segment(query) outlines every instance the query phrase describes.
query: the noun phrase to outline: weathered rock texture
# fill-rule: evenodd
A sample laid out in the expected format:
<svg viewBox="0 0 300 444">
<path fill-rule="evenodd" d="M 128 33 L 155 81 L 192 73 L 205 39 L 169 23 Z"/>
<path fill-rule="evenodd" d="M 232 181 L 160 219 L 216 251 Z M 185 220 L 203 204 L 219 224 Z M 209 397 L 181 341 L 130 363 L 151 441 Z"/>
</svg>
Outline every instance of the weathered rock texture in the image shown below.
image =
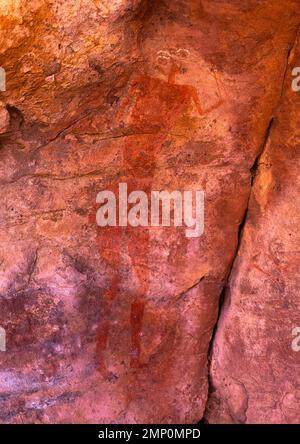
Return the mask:
<svg viewBox="0 0 300 444">
<path fill-rule="evenodd" d="M 290 0 L 201 0 L 81 0 L 8 0 L 0 2 L 0 64 L 7 72 L 6 92 L 1 93 L 0 122 L 1 143 L 0 156 L 1 217 L 0 224 L 0 324 L 7 333 L 7 351 L 0 354 L 0 421 L 4 423 L 38 422 L 177 423 L 198 422 L 204 415 L 208 422 L 296 422 L 300 412 L 297 403 L 297 353 L 290 351 L 291 328 L 299 318 L 297 307 L 299 283 L 297 264 L 297 156 L 299 129 L 296 106 L 299 98 L 289 92 L 290 70 L 287 61 L 299 27 L 298 1 Z M 127 182 L 129 190 L 205 190 L 205 230 L 201 238 L 187 239 L 184 228 L 98 228 L 95 219 L 97 193 L 104 189 L 116 191 L 120 182 Z M 208 357 L 212 335 L 218 316 L 220 299 L 238 250 L 237 256 L 213 346 L 210 395 Z M 247 215 L 241 243 L 239 230 Z M 268 138 L 272 116 L 275 120 Z M 287 94 L 283 94 L 284 78 Z"/>
<path fill-rule="evenodd" d="M 300 277 L 299 227 L 300 187 L 299 179 L 300 161 L 299 117 L 300 95 L 292 91 L 292 69 L 300 59 L 300 46 L 298 38 L 289 59 L 284 91 L 278 108 L 274 113 L 264 151 L 258 161 L 245 225 L 239 250 L 229 282 L 221 315 L 214 339 L 211 371 L 213 392 L 208 403 L 208 418 L 211 422 L 256 423 L 300 423 L 300 399 L 299 354 L 293 348 L 293 330 L 300 325 L 299 309 L 300 303 L 299 289 Z"/>
</svg>

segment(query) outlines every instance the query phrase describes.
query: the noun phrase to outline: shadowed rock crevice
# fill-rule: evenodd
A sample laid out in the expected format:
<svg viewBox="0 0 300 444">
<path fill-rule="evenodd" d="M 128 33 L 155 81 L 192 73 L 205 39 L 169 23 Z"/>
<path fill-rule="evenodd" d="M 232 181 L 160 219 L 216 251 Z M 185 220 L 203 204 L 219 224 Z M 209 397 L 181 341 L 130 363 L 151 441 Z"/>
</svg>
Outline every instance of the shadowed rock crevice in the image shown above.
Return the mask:
<svg viewBox="0 0 300 444">
<path fill-rule="evenodd" d="M 265 158 L 272 158 L 272 151 L 277 149 L 276 144 L 271 145 L 272 141 L 278 137 L 278 128 L 285 124 L 284 117 L 284 113 L 288 112 L 287 102 L 289 103 L 287 98 L 291 95 L 290 75 L 289 74 L 293 67 L 296 59 L 296 55 L 299 40 L 299 26 L 295 38 L 288 50 L 283 79 L 281 85 L 279 98 L 265 133 L 264 142 L 260 151 L 251 169 L 251 188 L 248 202 L 243 221 L 239 228 L 238 244 L 228 276 L 220 298 L 219 315 L 210 344 L 208 359 L 209 365 L 209 392 L 205 412 L 201 422 L 208 423 L 223 422 L 248 423 L 247 414 L 249 402 L 249 395 L 247 391 L 247 387 L 241 381 L 235 380 L 233 374 L 231 380 L 231 374 L 226 374 L 226 369 L 216 368 L 220 347 L 220 339 L 226 328 L 226 318 L 230 309 L 232 294 L 236 289 L 236 287 L 231 288 L 231 284 L 236 280 L 237 272 L 241 263 L 243 263 L 245 252 L 245 248 L 243 238 L 245 227 L 249 225 L 254 232 L 255 238 L 255 223 L 253 224 L 253 214 L 256 208 L 254 204 L 257 193 L 257 183 L 264 179 L 265 171 L 261 171 L 261 166 L 266 165 L 266 168 L 270 168 L 271 163 L 266 163 Z M 242 386 L 246 395 L 244 399 L 245 405 L 242 410 L 243 414 L 240 416 L 234 412 L 237 407 L 238 403 L 233 406 L 227 403 L 230 398 L 230 380 L 234 384 Z M 235 363 L 237 368 L 242 364 L 243 356 L 242 353 Z M 227 387 L 228 395 L 225 388 L 221 394 L 220 380 L 222 386 Z M 251 210 L 251 215 L 249 220 L 249 205 L 252 205 Z M 218 379 L 218 387 L 214 383 L 214 379 Z M 285 415 L 280 407 L 280 411 L 283 417 Z M 224 369 L 224 376 L 222 379 L 222 373 Z M 276 122 L 276 129 L 273 127 Z M 277 195 L 273 197 L 277 200 Z M 243 375 L 246 379 L 248 375 Z M 261 418 L 261 423 L 265 419 Z M 250 419 L 250 423 L 255 421 Z M 292 107 L 291 100 L 289 105 Z M 284 145 L 285 140 L 281 141 Z"/>
<path fill-rule="evenodd" d="M 212 356 L 213 350 L 214 340 L 219 327 L 219 321 L 222 314 L 223 305 L 226 301 L 226 294 L 229 299 L 230 295 L 229 282 L 230 282 L 231 274 L 235 264 L 235 262 L 239 253 L 243 235 L 244 228 L 247 221 L 248 212 L 252 189 L 255 179 L 256 175 L 258 174 L 259 162 L 264 152 L 269 140 L 273 125 L 274 121 L 274 117 L 271 117 L 269 124 L 265 132 L 264 142 L 260 151 L 253 165 L 250 169 L 251 181 L 251 186 L 248 200 L 243 217 L 242 221 L 238 228 L 238 237 L 236 251 L 233 257 L 231 265 L 227 274 L 226 281 L 221 293 L 220 297 L 218 315 L 218 319 L 215 325 L 209 347 L 208 358 L 208 376 L 209 384 L 208 397 L 205 411 L 203 417 L 202 422 L 206 423 L 207 411 L 207 406 L 210 400 L 210 396 L 215 390 L 211 379 L 210 370 Z M 277 106 L 281 105 L 279 102 Z M 285 74 L 286 76 L 286 69 Z"/>
<path fill-rule="evenodd" d="M 250 296 L 241 300 L 241 313 L 245 313 L 260 283 L 252 272 L 267 280 L 265 294 L 274 294 L 276 304 L 284 311 L 277 293 L 286 291 L 286 304 L 295 304 L 295 284 L 285 278 L 295 267 L 294 247 L 282 243 L 279 235 L 267 247 L 259 228 L 265 219 L 258 217 L 272 212 L 276 195 L 282 198 L 291 221 L 295 218 L 293 203 L 285 194 L 287 187 L 286 172 L 296 161 L 295 141 L 298 133 L 279 112 L 278 103 L 284 100 L 283 85 L 295 52 L 290 49 L 299 23 L 298 6 L 294 0 L 225 0 L 165 0 L 161 1 L 117 0 L 49 1 L 6 0 L 0 4 L 0 64 L 7 71 L 7 88 L 1 95 L 0 118 L 1 147 L 0 152 L 0 324 L 7 332 L 7 353 L 1 354 L 0 371 L 1 422 L 72 423 L 194 423 L 204 416 L 209 423 L 208 388 L 215 390 L 215 373 L 222 374 L 226 365 L 214 372 L 214 352 L 223 328 L 223 317 L 233 300 L 229 294 L 239 261 L 252 264 L 240 282 L 241 293 Z M 205 191 L 204 235 L 188 239 L 184 226 L 156 227 L 99 227 L 96 222 L 98 192 L 105 190 L 118 194 L 119 184 L 126 182 L 130 191 L 141 190 L 150 196 L 151 190 Z M 243 367 L 243 374 L 232 373 L 224 396 L 217 400 L 227 403 L 230 422 L 248 422 L 253 418 L 253 391 L 243 376 L 248 372 Z M 257 235 L 274 264 L 274 271 L 259 261 L 259 251 L 249 258 L 241 252 L 246 241 L 255 245 Z M 230 338 L 229 365 L 244 350 L 245 336 L 234 336 L 248 319 L 225 333 Z M 288 386 L 282 388 L 281 412 L 293 419 L 296 400 Z M 291 128 L 288 150 L 272 150 L 269 145 L 280 129 L 286 137 Z M 265 304 L 263 319 L 275 318 L 271 304 Z M 271 412 L 271 405 L 258 397 L 255 402 Z M 247 226 L 259 220 L 249 239 Z M 294 240 L 295 231 L 291 223 L 288 235 Z M 275 225 L 270 223 L 264 232 L 271 233 Z M 266 336 L 261 321 L 256 329 Z M 292 376 L 292 363 L 286 372 Z M 262 366 L 270 372 L 268 362 Z"/>
</svg>

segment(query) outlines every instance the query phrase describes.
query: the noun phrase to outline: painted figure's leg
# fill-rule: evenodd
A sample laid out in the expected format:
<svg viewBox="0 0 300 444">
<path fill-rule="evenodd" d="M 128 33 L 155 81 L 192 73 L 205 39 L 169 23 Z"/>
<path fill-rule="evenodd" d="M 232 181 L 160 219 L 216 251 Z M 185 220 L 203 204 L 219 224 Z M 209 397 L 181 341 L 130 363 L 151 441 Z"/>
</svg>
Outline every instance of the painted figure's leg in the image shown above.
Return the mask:
<svg viewBox="0 0 300 444">
<path fill-rule="evenodd" d="M 141 335 L 143 319 L 144 316 L 145 302 L 144 298 L 136 298 L 131 305 L 131 320 L 130 318 L 131 326 L 131 345 L 130 368 L 139 368 L 141 365 L 140 355 L 141 353 Z"/>
<path fill-rule="evenodd" d="M 106 354 L 108 346 L 110 323 L 111 310 L 112 304 L 118 293 L 119 289 L 119 276 L 115 275 L 111 281 L 110 288 L 105 291 L 103 297 L 104 301 L 103 312 L 103 317 L 101 321 L 98 329 L 97 346 L 96 350 L 97 354 L 98 370 L 106 380 L 109 376 L 109 372 L 107 368 L 106 361 Z"/>
</svg>

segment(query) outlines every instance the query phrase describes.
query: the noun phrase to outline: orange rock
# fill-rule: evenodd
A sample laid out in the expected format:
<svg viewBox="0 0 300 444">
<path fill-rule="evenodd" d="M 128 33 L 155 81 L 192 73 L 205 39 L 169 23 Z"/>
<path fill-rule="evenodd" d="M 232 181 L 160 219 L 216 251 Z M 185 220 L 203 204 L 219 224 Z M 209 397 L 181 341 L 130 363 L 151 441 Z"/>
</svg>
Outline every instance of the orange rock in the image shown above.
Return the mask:
<svg viewBox="0 0 300 444">
<path fill-rule="evenodd" d="M 300 95 L 291 89 L 293 67 L 300 62 L 299 34 L 288 62 L 284 90 L 263 152 L 258 161 L 246 220 L 239 251 L 230 279 L 219 321 L 213 347 L 211 370 L 212 391 L 208 405 L 207 418 L 209 422 L 216 423 L 232 422 L 237 423 L 299 423 L 300 414 L 299 367 L 299 350 L 293 346 L 300 322 L 299 306 L 300 302 L 299 292 L 300 280 L 299 229 L 300 219 L 299 215 L 300 195 L 299 170 L 300 164 L 299 139 L 299 117 Z"/>
<path fill-rule="evenodd" d="M 240 226 L 244 219 L 251 190 L 251 169 L 262 150 L 270 121 L 280 100 L 289 49 L 293 44 L 300 20 L 295 0 L 267 0 L 242 2 L 220 0 L 216 2 L 183 0 L 162 2 L 133 0 L 111 1 L 20 0 L 0 2 L 0 64 L 7 72 L 7 89 L 2 93 L 0 185 L 1 189 L 0 235 L 0 325 L 6 332 L 6 352 L 1 352 L 0 377 L 0 421 L 4 423 L 38 422 L 45 423 L 196 423 L 203 417 L 208 395 L 208 352 L 219 309 L 219 301 L 237 251 Z M 115 190 L 120 182 L 127 182 L 130 190 L 205 191 L 205 233 L 199 238 L 186 238 L 185 227 L 98 227 L 95 220 L 97 193 L 102 190 Z M 255 183 L 258 204 L 272 215 L 274 194 L 271 187 L 283 186 L 277 177 L 285 177 L 295 158 L 291 149 L 287 168 L 279 159 Z M 242 381 L 230 380 L 229 414 L 240 422 L 247 421 L 247 386 Z M 286 388 L 281 406 L 290 421 L 294 421 L 297 395 Z M 232 323 L 237 345 L 230 359 L 240 359 L 239 325 Z M 285 213 L 294 216 L 290 197 L 283 195 Z M 297 136 L 297 127 L 290 128 L 281 112 L 283 132 L 288 128 L 292 138 Z M 278 274 L 251 258 L 255 265 L 276 279 Z M 254 238 L 254 247 L 266 248 L 268 238 Z M 272 401 L 256 397 L 262 408 L 272 409 Z M 295 267 L 294 258 L 287 255 L 283 267 Z M 258 273 L 261 280 L 261 271 L 254 267 L 250 273 Z M 266 224 L 272 235 L 275 224 Z M 259 322 L 270 318 L 265 305 L 265 316 Z"/>
</svg>

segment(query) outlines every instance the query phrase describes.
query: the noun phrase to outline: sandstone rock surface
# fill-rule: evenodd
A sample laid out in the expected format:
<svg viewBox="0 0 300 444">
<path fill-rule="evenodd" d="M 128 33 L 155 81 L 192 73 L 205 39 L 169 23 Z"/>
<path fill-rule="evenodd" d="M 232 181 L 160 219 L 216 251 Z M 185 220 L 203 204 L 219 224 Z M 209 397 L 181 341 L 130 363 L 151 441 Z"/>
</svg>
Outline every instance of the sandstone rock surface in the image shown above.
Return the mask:
<svg viewBox="0 0 300 444">
<path fill-rule="evenodd" d="M 231 275 L 214 341 L 211 370 L 213 391 L 209 400 L 208 418 L 211 422 L 256 423 L 299 423 L 300 415 L 300 362 L 294 331 L 299 333 L 300 317 L 299 311 L 300 301 L 299 291 L 300 279 L 299 224 L 300 189 L 299 176 L 300 160 L 299 141 L 299 117 L 300 95 L 291 89 L 293 67 L 298 65 L 300 58 L 299 35 L 290 56 L 283 96 L 275 113 L 264 151 L 259 159 L 244 229 L 238 255 Z"/>
<path fill-rule="evenodd" d="M 0 163 L 1 210 L 0 215 L 0 324 L 7 333 L 7 351 L 0 355 L 0 421 L 4 423 L 82 423 L 187 423 L 201 421 L 207 404 L 209 380 L 208 352 L 219 309 L 219 302 L 239 246 L 239 234 L 251 195 L 249 215 L 257 220 L 252 229 L 247 218 L 243 238 L 244 263 L 241 250 L 230 282 L 247 272 L 247 261 L 261 241 L 262 255 L 267 254 L 268 243 L 277 240 L 270 251 L 275 267 L 258 314 L 252 316 L 248 295 L 254 290 L 258 301 L 262 279 L 260 270 L 252 269 L 253 282 L 245 282 L 247 314 L 238 306 L 227 324 L 219 321 L 213 358 L 212 374 L 218 397 L 209 400 L 206 418 L 212 422 L 258 420 L 262 418 L 297 421 L 296 383 L 284 384 L 284 374 L 295 376 L 297 356 L 285 351 L 286 338 L 271 350 L 272 358 L 280 361 L 277 374 L 271 374 L 273 367 L 262 358 L 261 382 L 253 383 L 253 395 L 242 375 L 248 371 L 237 343 L 230 347 L 222 337 L 230 327 L 233 337 L 245 343 L 250 360 L 251 344 L 246 343 L 247 318 L 273 329 L 271 319 L 278 307 L 281 323 L 286 313 L 289 318 L 283 331 L 286 335 L 295 319 L 290 307 L 298 304 L 296 272 L 296 200 L 289 197 L 289 170 L 296 180 L 297 111 L 290 125 L 285 105 L 276 115 L 277 135 L 259 161 L 268 155 L 273 168 L 259 171 L 251 194 L 252 168 L 263 149 L 271 120 L 281 101 L 289 53 L 294 44 L 300 19 L 296 0 L 207 1 L 85 0 L 78 2 L 70 0 L 7 0 L 0 3 L 0 64 L 7 72 L 7 90 L 0 95 L 5 107 L 0 117 L 1 134 Z M 201 238 L 187 239 L 184 227 L 152 228 L 98 228 L 95 219 L 97 193 L 102 190 L 117 190 L 119 182 L 127 183 L 130 190 L 203 190 L 205 194 L 205 229 Z M 262 394 L 276 387 L 277 379 L 283 397 L 277 407 Z M 282 237 L 271 219 L 275 208 L 279 216 L 289 215 Z M 271 266 L 266 257 L 256 265 L 263 269 L 266 283 Z M 226 379 L 231 372 L 233 390 L 221 389 L 223 373 Z M 248 411 L 248 393 L 258 413 Z M 237 305 L 241 292 L 235 283 Z M 283 145 L 274 156 L 272 146 Z M 215 355 L 222 344 L 222 359 Z M 260 390 L 264 381 L 269 384 L 265 392 Z M 284 286 L 287 299 L 279 297 Z M 287 374 L 282 366 L 287 356 Z M 273 185 L 284 190 L 278 194 Z M 268 306 L 275 297 L 275 307 Z"/>
</svg>

